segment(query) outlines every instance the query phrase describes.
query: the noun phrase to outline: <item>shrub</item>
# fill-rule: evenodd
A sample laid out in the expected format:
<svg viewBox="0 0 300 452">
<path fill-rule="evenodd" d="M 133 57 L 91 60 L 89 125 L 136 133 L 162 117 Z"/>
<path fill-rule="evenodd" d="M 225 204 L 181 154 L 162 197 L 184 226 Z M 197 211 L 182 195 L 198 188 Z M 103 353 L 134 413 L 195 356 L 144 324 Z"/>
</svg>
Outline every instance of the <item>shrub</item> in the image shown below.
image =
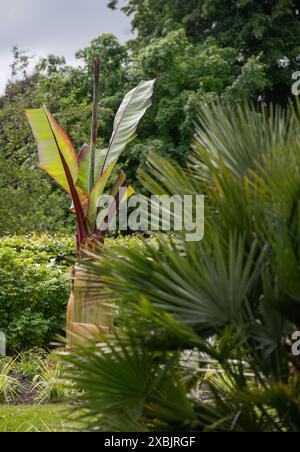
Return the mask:
<svg viewBox="0 0 300 452">
<path fill-rule="evenodd" d="M 65 320 L 65 313 L 69 290 L 67 280 L 70 259 L 74 253 L 74 244 L 69 238 L 47 237 L 14 237 L 1 239 L 0 247 L 0 329 L 6 333 L 9 352 L 24 350 L 36 346 L 46 348 L 56 335 L 63 332 Z"/>
<path fill-rule="evenodd" d="M 20 236 L 4 237 L 0 239 L 0 330 L 7 334 L 8 352 L 24 351 L 36 347 L 49 347 L 49 343 L 54 340 L 57 335 L 64 333 L 66 307 L 69 295 L 69 285 L 68 281 L 69 269 L 75 257 L 75 241 L 68 236 L 33 236 Z M 128 237 L 109 238 L 106 243 L 108 247 L 121 246 L 128 249 L 143 246 L 138 236 L 126 236 Z"/>
</svg>

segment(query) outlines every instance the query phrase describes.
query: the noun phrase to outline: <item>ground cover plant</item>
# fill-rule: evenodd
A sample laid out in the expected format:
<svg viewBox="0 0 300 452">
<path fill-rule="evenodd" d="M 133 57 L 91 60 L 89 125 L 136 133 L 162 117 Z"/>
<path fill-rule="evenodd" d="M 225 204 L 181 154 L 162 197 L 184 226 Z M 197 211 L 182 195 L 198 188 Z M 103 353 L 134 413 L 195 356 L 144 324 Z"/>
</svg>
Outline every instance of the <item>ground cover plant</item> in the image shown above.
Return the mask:
<svg viewBox="0 0 300 452">
<path fill-rule="evenodd" d="M 0 404 L 5 405 L 9 404 L 14 405 L 50 404 L 67 403 L 76 394 L 71 381 L 67 382 L 63 382 L 61 367 L 56 355 L 57 351 L 48 352 L 42 349 L 36 348 L 15 355 L 14 358 L 8 357 L 0 357 Z"/>
<path fill-rule="evenodd" d="M 0 432 L 6 433 L 15 432 L 29 432 L 38 433 L 43 432 L 47 433 L 52 432 L 62 432 L 65 430 L 64 421 L 64 414 L 69 407 L 66 405 L 20 405 L 16 406 L 8 405 L 4 406 L 0 405 Z"/>
</svg>

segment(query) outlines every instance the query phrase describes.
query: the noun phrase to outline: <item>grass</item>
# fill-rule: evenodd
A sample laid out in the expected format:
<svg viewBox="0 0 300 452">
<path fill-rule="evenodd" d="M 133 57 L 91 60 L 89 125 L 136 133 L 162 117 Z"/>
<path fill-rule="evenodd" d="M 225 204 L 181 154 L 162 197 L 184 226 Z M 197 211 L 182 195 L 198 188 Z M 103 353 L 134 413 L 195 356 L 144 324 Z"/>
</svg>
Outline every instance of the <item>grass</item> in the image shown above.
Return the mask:
<svg viewBox="0 0 300 452">
<path fill-rule="evenodd" d="M 64 411 L 68 407 L 65 405 L 32 405 L 10 406 L 2 405 L 0 408 L 0 432 L 47 432 L 64 431 Z"/>
</svg>

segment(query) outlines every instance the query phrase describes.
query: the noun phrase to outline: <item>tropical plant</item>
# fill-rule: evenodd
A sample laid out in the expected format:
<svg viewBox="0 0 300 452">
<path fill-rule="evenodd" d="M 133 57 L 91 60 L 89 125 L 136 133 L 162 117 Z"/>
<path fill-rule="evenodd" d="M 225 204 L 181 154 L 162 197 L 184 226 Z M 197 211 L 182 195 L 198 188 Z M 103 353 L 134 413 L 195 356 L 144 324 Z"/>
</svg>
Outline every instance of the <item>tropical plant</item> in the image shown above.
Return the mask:
<svg viewBox="0 0 300 452">
<path fill-rule="evenodd" d="M 300 430 L 300 361 L 291 349 L 293 332 L 300 329 L 299 245 L 300 241 L 299 212 L 300 172 L 299 105 L 285 110 L 276 107 L 264 108 L 259 111 L 247 106 L 237 109 L 215 104 L 201 108 L 191 164 L 184 169 L 156 155 L 149 157 L 150 172 L 140 174 L 143 184 L 154 193 L 206 195 L 205 236 L 203 242 L 187 242 L 184 238 L 187 231 L 177 232 L 163 240 L 158 237 L 156 245 L 146 244 L 143 251 L 131 249 L 106 250 L 86 265 L 93 271 L 96 285 L 100 278 L 106 287 L 105 297 L 117 305 L 121 313 L 114 337 L 103 337 L 100 346 L 90 340 L 78 345 L 63 358 L 67 364 L 65 376 L 72 379 L 82 394 L 77 411 L 82 414 L 82 424 L 85 429 L 111 431 L 254 431 L 283 432 Z"/>
<path fill-rule="evenodd" d="M 39 58 L 36 63 L 21 51 L 15 48 L 13 66 L 18 73 L 7 87 L 5 95 L 1 96 L 0 121 L 0 191 L 0 235 L 29 233 L 33 231 L 40 233 L 70 233 L 74 230 L 75 216 L 69 214 L 69 195 L 35 167 L 36 154 L 35 144 L 23 113 L 24 108 L 34 108 L 45 103 L 63 129 L 67 131 L 75 150 L 80 149 L 83 142 L 89 143 L 94 57 L 99 56 L 101 60 L 101 85 L 99 107 L 99 117 L 101 121 L 98 137 L 98 149 L 107 148 L 111 135 L 111 126 L 117 109 L 127 91 L 141 80 L 157 79 L 155 101 L 151 110 L 139 128 L 140 139 L 129 144 L 118 162 L 118 170 L 124 169 L 129 181 L 135 181 L 137 168 L 145 168 L 148 152 L 154 149 L 159 154 L 183 163 L 188 155 L 194 131 L 193 125 L 197 115 L 197 104 L 207 97 L 220 96 L 237 103 L 245 99 L 255 102 L 264 95 L 269 86 L 263 55 L 258 52 L 243 59 L 238 48 L 232 43 L 225 47 L 215 36 L 207 39 L 207 33 L 201 33 L 201 41 L 192 43 L 187 32 L 182 27 L 174 26 L 166 19 L 163 36 L 158 35 L 153 39 L 148 39 L 160 18 L 157 14 L 150 21 L 155 25 L 147 32 L 147 42 L 138 47 L 137 52 L 130 52 L 128 44 L 121 44 L 112 34 L 105 34 L 95 37 L 88 46 L 76 52 L 76 58 L 80 59 L 80 65 L 70 66 L 62 58 L 51 55 L 46 58 Z M 290 89 L 292 71 L 290 67 L 285 69 L 277 68 L 286 78 L 286 86 Z M 189 10 L 185 5 L 176 6 L 170 1 L 167 11 L 175 11 L 181 19 L 180 9 Z M 29 64 L 24 77 L 24 59 Z M 142 188 L 135 183 L 135 188 Z"/>
<path fill-rule="evenodd" d="M 48 353 L 44 350 L 36 347 L 27 351 L 19 353 L 14 360 L 13 373 L 17 375 L 19 379 L 33 380 L 35 376 L 39 373 L 39 368 L 40 370 L 41 363 L 48 359 Z"/>
<path fill-rule="evenodd" d="M 70 139 L 45 106 L 41 109 L 27 110 L 26 114 L 37 142 L 39 156 L 40 168 L 46 172 L 70 194 L 73 203 L 72 208 L 76 215 L 77 221 L 77 247 L 79 256 L 83 248 L 92 248 L 103 244 L 105 231 L 102 223 L 97 224 L 98 206 L 98 201 L 107 187 L 108 181 L 117 162 L 126 145 L 135 138 L 138 124 L 150 106 L 155 80 L 143 81 L 135 88 L 126 95 L 116 115 L 112 134 L 108 149 L 97 150 L 99 90 L 100 60 L 96 58 L 94 62 L 94 92 L 90 146 L 84 145 L 77 156 Z M 76 270 L 73 270 L 73 288 L 68 307 L 68 330 L 73 332 L 94 331 L 99 327 L 109 330 L 111 326 L 110 316 L 106 309 L 89 301 L 89 291 L 87 287 L 79 287 L 76 283 Z M 117 179 L 112 189 L 112 194 L 116 199 L 117 207 L 126 198 L 133 194 L 133 190 L 126 181 L 126 176 L 123 171 Z M 109 211 L 105 220 L 105 224 L 109 222 L 115 211 Z"/>
</svg>

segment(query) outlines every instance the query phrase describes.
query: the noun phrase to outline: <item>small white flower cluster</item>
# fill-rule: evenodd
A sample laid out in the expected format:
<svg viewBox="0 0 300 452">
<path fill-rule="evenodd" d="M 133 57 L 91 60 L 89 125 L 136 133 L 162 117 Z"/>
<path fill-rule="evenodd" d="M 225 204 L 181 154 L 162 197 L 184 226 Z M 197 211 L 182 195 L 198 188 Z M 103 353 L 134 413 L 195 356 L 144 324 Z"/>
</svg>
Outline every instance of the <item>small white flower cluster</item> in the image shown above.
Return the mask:
<svg viewBox="0 0 300 452">
<path fill-rule="evenodd" d="M 47 266 L 47 268 L 52 268 L 56 266 L 56 259 L 54 258 L 52 258 Z"/>
<path fill-rule="evenodd" d="M 285 56 L 277 60 L 277 63 L 280 68 L 288 68 L 290 64 L 290 61 L 288 57 Z"/>
</svg>

